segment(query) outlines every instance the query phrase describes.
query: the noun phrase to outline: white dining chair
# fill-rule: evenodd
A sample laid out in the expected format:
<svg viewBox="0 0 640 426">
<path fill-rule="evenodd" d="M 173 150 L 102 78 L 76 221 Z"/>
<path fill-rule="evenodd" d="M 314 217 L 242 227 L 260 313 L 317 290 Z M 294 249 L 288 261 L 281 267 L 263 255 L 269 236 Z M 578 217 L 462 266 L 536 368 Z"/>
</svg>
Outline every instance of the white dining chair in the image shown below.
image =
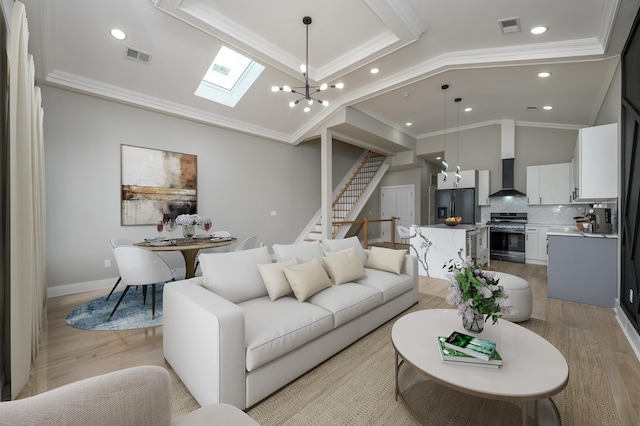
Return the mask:
<svg viewBox="0 0 640 426">
<path fill-rule="evenodd" d="M 115 238 L 111 238 L 110 243 L 113 250 L 116 247 L 128 245 L 132 245 L 136 242 L 135 241 L 129 238 L 123 237 L 113 237 Z M 118 278 L 115 284 L 106 298 L 105 301 L 108 301 L 110 297 L 117 287 L 121 281 L 121 277 L 118 277 Z"/>
<path fill-rule="evenodd" d="M 240 242 L 234 249 L 233 251 L 238 251 L 247 250 L 251 249 L 256 248 L 257 239 L 257 235 L 253 235 Z"/>
<path fill-rule="evenodd" d="M 397 228 L 398 235 L 399 235 L 401 239 L 401 243 L 409 244 L 410 234 L 410 229 L 404 226 L 398 225 Z"/>
<path fill-rule="evenodd" d="M 199 255 L 206 253 L 224 253 L 229 251 L 230 245 L 225 245 L 227 246 L 209 248 L 207 249 L 201 249 L 198 253 L 194 269 L 194 273 L 197 273 L 199 264 Z M 232 235 L 227 231 L 215 231 L 210 233 L 211 238 L 226 238 Z"/>
<path fill-rule="evenodd" d="M 164 260 L 159 255 L 154 252 L 141 247 L 133 246 L 120 246 L 113 249 L 116 261 L 120 274 L 123 283 L 126 287 L 108 318 L 107 321 L 111 320 L 118 307 L 127 293 L 130 287 L 139 285 L 143 287 L 143 304 L 146 304 L 146 286 L 152 285 L 152 319 L 155 319 L 155 296 L 156 284 L 169 282 L 174 280 L 174 272 Z"/>
</svg>

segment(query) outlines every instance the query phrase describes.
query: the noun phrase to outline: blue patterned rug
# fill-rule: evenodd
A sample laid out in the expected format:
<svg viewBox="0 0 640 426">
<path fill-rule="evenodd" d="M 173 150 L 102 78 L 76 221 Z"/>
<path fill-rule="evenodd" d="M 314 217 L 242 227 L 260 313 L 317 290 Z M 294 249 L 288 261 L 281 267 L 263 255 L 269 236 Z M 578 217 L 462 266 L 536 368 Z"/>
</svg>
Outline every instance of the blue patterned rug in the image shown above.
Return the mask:
<svg viewBox="0 0 640 426">
<path fill-rule="evenodd" d="M 163 319 L 162 298 L 164 284 L 157 284 L 156 289 L 156 299 L 155 320 L 152 320 L 152 287 L 148 286 L 147 290 L 146 305 L 143 305 L 142 287 L 134 287 L 130 288 L 111 320 L 106 321 L 121 295 L 122 291 L 113 293 L 107 302 L 105 301 L 106 295 L 88 302 L 76 308 L 67 315 L 66 322 L 72 327 L 89 330 L 118 330 L 144 328 L 162 325 Z"/>
</svg>

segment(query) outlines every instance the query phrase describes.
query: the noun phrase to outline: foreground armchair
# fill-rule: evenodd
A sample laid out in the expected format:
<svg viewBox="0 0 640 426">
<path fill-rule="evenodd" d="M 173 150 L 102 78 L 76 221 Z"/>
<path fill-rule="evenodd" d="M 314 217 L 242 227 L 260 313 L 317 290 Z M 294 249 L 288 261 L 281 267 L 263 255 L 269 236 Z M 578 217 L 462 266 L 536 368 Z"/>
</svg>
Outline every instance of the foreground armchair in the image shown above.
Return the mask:
<svg viewBox="0 0 640 426">
<path fill-rule="evenodd" d="M 0 424 L 9 426 L 18 425 L 112 426 L 213 425 L 259 425 L 254 420 L 237 408 L 224 404 L 213 404 L 205 406 L 172 421 L 172 384 L 170 375 L 164 368 L 157 366 L 141 366 L 126 369 L 79 381 L 28 398 L 12 401 L 0 402 Z"/>
</svg>

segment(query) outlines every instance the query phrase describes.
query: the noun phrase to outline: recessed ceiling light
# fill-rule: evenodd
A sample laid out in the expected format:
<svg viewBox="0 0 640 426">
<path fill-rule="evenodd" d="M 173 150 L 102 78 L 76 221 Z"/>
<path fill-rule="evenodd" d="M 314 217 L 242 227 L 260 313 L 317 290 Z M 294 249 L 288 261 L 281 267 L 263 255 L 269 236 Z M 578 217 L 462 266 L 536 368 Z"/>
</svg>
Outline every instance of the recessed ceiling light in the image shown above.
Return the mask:
<svg viewBox="0 0 640 426">
<path fill-rule="evenodd" d="M 552 74 L 549 72 L 540 72 L 536 75 L 538 75 L 538 77 L 542 78 L 546 78 L 550 76 Z"/>
<path fill-rule="evenodd" d="M 543 106 L 543 109 L 546 110 L 552 110 L 553 108 L 553 107 L 549 105 L 547 105 Z"/>
<path fill-rule="evenodd" d="M 379 71 L 379 68 L 375 68 L 375 67 L 371 69 L 370 72 L 371 74 L 375 74 L 379 73 L 380 69 Z"/>
<path fill-rule="evenodd" d="M 473 110 L 473 109 L 472 107 L 468 107 L 464 109 L 465 112 L 469 112 Z"/>
<path fill-rule="evenodd" d="M 537 35 L 542 34 L 546 32 L 548 28 L 545 26 L 538 25 L 531 28 L 530 32 L 535 35 Z"/>
<path fill-rule="evenodd" d="M 118 40 L 122 40 L 126 39 L 127 36 L 125 32 L 119 29 L 115 28 L 111 29 L 110 32 L 111 36 Z"/>
<path fill-rule="evenodd" d="M 412 126 L 412 122 L 408 122 L 407 121 L 406 126 Z"/>
</svg>

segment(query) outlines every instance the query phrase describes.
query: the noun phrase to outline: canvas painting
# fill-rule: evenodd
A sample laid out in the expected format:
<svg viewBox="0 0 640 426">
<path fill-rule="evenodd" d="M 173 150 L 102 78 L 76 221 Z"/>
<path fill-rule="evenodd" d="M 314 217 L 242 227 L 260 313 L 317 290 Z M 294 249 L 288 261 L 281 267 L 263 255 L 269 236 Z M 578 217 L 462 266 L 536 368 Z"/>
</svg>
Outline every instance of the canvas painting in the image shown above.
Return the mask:
<svg viewBox="0 0 640 426">
<path fill-rule="evenodd" d="M 125 145 L 121 145 L 121 225 L 147 225 L 154 224 L 161 219 L 167 220 L 183 213 L 193 214 L 197 213 L 197 155 L 186 154 Z"/>
</svg>

